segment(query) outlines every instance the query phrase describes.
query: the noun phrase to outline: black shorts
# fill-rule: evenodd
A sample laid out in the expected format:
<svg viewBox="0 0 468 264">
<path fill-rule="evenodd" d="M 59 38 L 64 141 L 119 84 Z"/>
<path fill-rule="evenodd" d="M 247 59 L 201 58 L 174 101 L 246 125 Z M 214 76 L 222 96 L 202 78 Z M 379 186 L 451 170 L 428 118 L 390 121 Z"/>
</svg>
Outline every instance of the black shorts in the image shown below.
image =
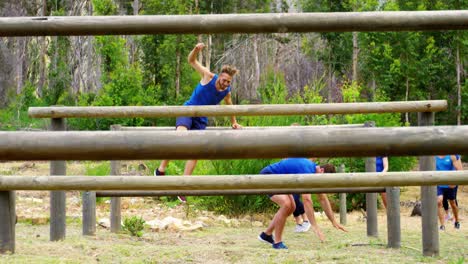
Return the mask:
<svg viewBox="0 0 468 264">
<path fill-rule="evenodd" d="M 437 187 L 437 194 L 438 196 L 442 196 L 448 200 L 456 200 L 456 198 L 458 186 L 454 188 L 445 188 Z"/>
<path fill-rule="evenodd" d="M 176 128 L 179 126 L 183 126 L 187 128 L 189 130 L 203 130 L 205 129 L 207 124 L 206 125 L 205 119 L 204 121 L 202 117 L 178 117 L 176 120 Z"/>
</svg>

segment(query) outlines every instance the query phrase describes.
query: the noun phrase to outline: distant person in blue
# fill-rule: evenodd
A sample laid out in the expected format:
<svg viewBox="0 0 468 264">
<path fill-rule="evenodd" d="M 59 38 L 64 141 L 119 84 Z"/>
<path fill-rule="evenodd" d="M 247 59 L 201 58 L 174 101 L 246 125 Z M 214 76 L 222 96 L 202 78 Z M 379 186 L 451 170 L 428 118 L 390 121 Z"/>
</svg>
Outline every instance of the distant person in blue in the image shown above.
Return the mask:
<svg viewBox="0 0 468 264">
<path fill-rule="evenodd" d="M 388 172 L 389 166 L 388 157 L 385 157 L 379 156 L 377 157 L 376 158 L 376 172 Z M 384 192 L 380 194 L 382 195 L 381 196 L 384 207 L 387 208 L 387 196 L 385 192 Z"/>
<path fill-rule="evenodd" d="M 287 247 L 282 240 L 282 235 L 287 217 L 293 213 L 295 209 L 295 202 L 292 194 L 278 194 L 269 196 L 272 201 L 280 207 L 267 229 L 258 236 L 259 240 L 266 243 L 271 244 L 274 249 L 287 249 Z M 259 174 L 303 174 L 326 173 L 334 172 L 335 170 L 334 166 L 329 164 L 320 166 L 306 158 L 287 158 L 266 167 Z M 325 238 L 318 226 L 315 219 L 313 206 L 311 196 L 310 194 L 302 194 L 306 214 L 316 234 L 322 242 Z"/>
<path fill-rule="evenodd" d="M 458 186 L 452 185 L 440 185 L 437 187 L 438 205 L 438 212 L 440 223 L 441 223 L 440 230 L 445 230 L 445 220 L 444 213 L 442 207 L 443 197 L 446 196 L 449 203 L 452 209 L 455 221 L 454 226 L 456 229 L 460 229 L 460 225 L 458 211 L 458 207 L 456 203 L 456 191 Z M 436 170 L 439 171 L 463 170 L 461 162 L 456 155 L 443 155 L 435 157 L 436 163 Z"/>
<path fill-rule="evenodd" d="M 201 105 L 217 105 L 224 99 L 225 104 L 232 105 L 231 92 L 231 80 L 238 71 L 234 66 L 224 65 L 219 75 L 213 73 L 199 62 L 197 60 L 197 54 L 206 46 L 202 43 L 198 43 L 190 53 L 188 59 L 189 64 L 201 75 L 201 80 L 196 87 L 189 100 L 184 103 L 184 105 L 192 106 Z M 178 117 L 176 120 L 176 130 L 203 130 L 206 128 L 208 121 L 207 117 Z M 184 171 L 184 175 L 191 175 L 197 163 L 197 160 L 187 160 Z M 165 175 L 166 167 L 168 166 L 169 160 L 163 160 L 158 168 L 154 171 L 154 175 Z M 243 127 L 237 123 L 235 115 L 231 117 L 232 129 L 238 129 Z M 177 196 L 182 203 L 186 201 L 185 197 L 181 196 Z"/>
</svg>

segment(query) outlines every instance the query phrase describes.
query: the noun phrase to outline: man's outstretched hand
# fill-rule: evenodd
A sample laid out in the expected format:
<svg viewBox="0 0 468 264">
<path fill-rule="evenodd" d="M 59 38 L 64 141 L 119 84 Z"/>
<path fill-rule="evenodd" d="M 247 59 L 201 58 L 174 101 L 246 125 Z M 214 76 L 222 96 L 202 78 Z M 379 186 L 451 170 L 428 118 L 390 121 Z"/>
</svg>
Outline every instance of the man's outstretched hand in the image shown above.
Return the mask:
<svg viewBox="0 0 468 264">
<path fill-rule="evenodd" d="M 233 123 L 232 126 L 233 129 L 241 129 L 242 127 L 242 125 L 241 125 L 236 122 L 237 123 Z"/>
<path fill-rule="evenodd" d="M 333 225 L 335 228 L 341 230 L 345 232 L 349 232 L 344 228 L 345 227 L 340 224 L 335 222 Z"/>
</svg>

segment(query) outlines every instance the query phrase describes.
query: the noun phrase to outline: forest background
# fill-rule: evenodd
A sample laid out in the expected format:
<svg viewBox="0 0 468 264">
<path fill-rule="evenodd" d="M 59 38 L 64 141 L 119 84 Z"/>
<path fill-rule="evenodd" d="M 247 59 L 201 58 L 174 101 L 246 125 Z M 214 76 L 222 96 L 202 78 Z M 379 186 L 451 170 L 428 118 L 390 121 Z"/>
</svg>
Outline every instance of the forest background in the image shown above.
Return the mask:
<svg viewBox="0 0 468 264">
<path fill-rule="evenodd" d="M 187 55 L 198 41 L 208 45 L 198 59 L 215 73 L 225 64 L 235 65 L 241 71 L 233 80 L 233 102 L 239 104 L 332 103 L 444 99 L 448 101 L 448 111 L 436 114 L 436 125 L 460 125 L 468 122 L 468 86 L 465 66 L 468 62 L 468 31 L 413 32 L 286 33 L 279 34 L 95 36 L 4 37 L 0 38 L 0 130 L 47 129 L 49 120 L 31 119 L 27 117 L 27 107 L 59 105 L 73 106 L 180 105 L 187 100 L 200 78 L 187 62 Z M 468 10 L 468 1 L 464 0 L 256 0 L 166 0 L 0 0 L 0 16 L 57 16 L 198 14 L 312 12 L 451 10 Z M 417 126 L 417 115 L 403 113 L 333 116 L 237 117 L 242 126 L 286 126 L 296 122 L 304 125 L 352 124 L 375 121 L 377 126 Z M 270 208 L 268 199 L 263 196 L 238 196 L 234 197 L 204 197 L 193 199 L 201 205 L 220 212 L 242 213 Z M 175 122 L 170 118 L 144 118 L 110 119 L 68 119 L 68 130 L 108 130 L 111 124 L 130 126 L 173 126 Z M 240 174 L 255 174 L 273 160 L 200 161 L 194 174 L 203 175 Z M 390 157 L 390 171 L 405 171 L 415 167 L 416 159 L 411 157 Z M 344 158 L 320 160 L 345 165 L 347 171 L 364 171 L 364 159 Z M 108 175 L 110 171 L 108 163 L 90 170 L 89 175 Z M 183 173 L 183 162 L 177 161 L 169 167 L 168 174 L 179 175 Z M 348 208 L 362 207 L 364 201 L 360 194 L 349 198 Z M 229 118 L 210 119 L 210 125 L 229 125 Z M 151 167 L 156 167 L 159 161 L 148 161 Z"/>
</svg>

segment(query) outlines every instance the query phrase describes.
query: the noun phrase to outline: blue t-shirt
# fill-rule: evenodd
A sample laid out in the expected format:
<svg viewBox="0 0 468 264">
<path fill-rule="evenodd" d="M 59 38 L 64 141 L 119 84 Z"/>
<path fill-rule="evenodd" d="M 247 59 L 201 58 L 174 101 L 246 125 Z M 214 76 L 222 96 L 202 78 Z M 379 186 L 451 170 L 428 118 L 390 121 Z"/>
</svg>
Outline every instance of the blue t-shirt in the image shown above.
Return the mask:
<svg viewBox="0 0 468 264">
<path fill-rule="evenodd" d="M 439 171 L 450 171 L 455 170 L 455 168 L 451 159 L 451 155 L 447 155 L 442 158 L 441 158 L 438 156 L 435 157 L 436 161 L 436 170 Z M 449 186 L 447 185 L 439 185 L 440 188 L 449 188 Z M 459 159 L 459 157 L 460 156 L 456 155 L 456 158 Z"/>
<path fill-rule="evenodd" d="M 382 172 L 384 168 L 383 159 L 383 157 L 379 156 L 380 157 L 376 157 L 376 172 Z"/>
<path fill-rule="evenodd" d="M 204 85 L 198 83 L 189 100 L 184 103 L 184 105 L 216 105 L 220 103 L 227 95 L 231 90 L 230 86 L 223 91 L 218 91 L 216 88 L 216 82 L 219 76 L 215 74 L 208 84 Z M 208 121 L 207 117 L 200 117 L 206 124 Z"/>
<path fill-rule="evenodd" d="M 316 172 L 316 163 L 313 162 L 306 158 L 288 158 L 280 161 L 276 163 L 270 165 L 265 168 L 274 174 L 304 174 L 311 173 L 311 174 Z"/>
<path fill-rule="evenodd" d="M 208 84 L 204 85 L 198 83 L 189 100 L 184 103 L 184 105 L 216 105 L 220 103 L 226 96 L 231 90 L 230 85 L 225 91 L 218 91 L 215 84 L 219 76 L 215 74 Z"/>
</svg>

